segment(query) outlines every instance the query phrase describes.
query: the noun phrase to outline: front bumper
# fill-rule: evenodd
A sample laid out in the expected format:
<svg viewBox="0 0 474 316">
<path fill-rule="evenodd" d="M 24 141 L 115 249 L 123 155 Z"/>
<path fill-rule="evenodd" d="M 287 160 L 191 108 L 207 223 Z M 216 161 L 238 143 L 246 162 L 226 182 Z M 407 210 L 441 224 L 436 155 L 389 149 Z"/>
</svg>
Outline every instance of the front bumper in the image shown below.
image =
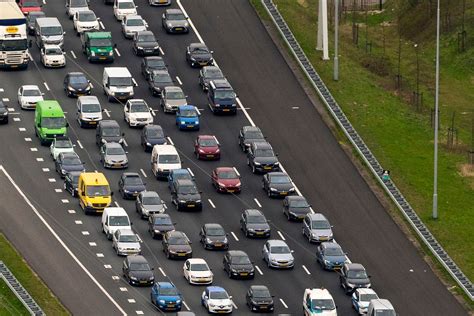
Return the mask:
<svg viewBox="0 0 474 316">
<path fill-rule="evenodd" d="M 160 54 L 159 48 L 137 48 L 137 54 L 141 56 L 159 56 Z"/>
<path fill-rule="evenodd" d="M 155 280 L 154 279 L 150 280 L 138 280 L 130 279 L 130 283 L 133 285 L 138 286 L 149 286 L 153 285 Z"/>
<path fill-rule="evenodd" d="M 115 163 L 111 163 L 105 162 L 105 168 L 112 169 L 124 169 L 128 167 L 128 162 Z"/>
<path fill-rule="evenodd" d="M 123 191 L 123 197 L 126 199 L 134 199 L 138 196 L 140 192 L 138 191 Z"/>
<path fill-rule="evenodd" d="M 285 269 L 290 269 L 294 267 L 294 261 L 292 262 L 282 263 L 276 262 L 272 262 L 270 259 L 269 263 L 270 267 L 274 268 Z"/>
<path fill-rule="evenodd" d="M 115 58 L 114 55 L 108 55 L 110 54 L 104 55 L 100 55 L 96 54 L 95 56 L 89 55 L 88 59 L 89 59 L 90 62 L 113 62 Z"/>
<path fill-rule="evenodd" d="M 291 191 L 284 191 L 274 190 L 270 190 L 270 196 L 273 197 L 279 197 L 283 198 L 290 195 L 294 195 L 295 194 L 295 190 Z"/>
<path fill-rule="evenodd" d="M 249 236 L 254 237 L 262 238 L 266 238 L 270 236 L 270 231 L 250 231 L 249 229 L 248 234 Z"/>
<path fill-rule="evenodd" d="M 132 127 L 143 127 L 153 123 L 153 120 L 152 119 L 144 121 L 132 120 L 129 121 L 129 125 Z"/>
<path fill-rule="evenodd" d="M 202 203 L 190 202 L 178 202 L 178 209 L 181 210 L 202 211 Z"/>
<path fill-rule="evenodd" d="M 251 304 L 251 310 L 257 312 L 272 312 L 274 309 L 274 305 L 272 304 L 265 304 L 259 305 Z"/>
<path fill-rule="evenodd" d="M 96 127 L 99 121 L 100 120 L 88 120 L 80 119 L 80 121 L 81 125 L 91 127 Z"/>
<path fill-rule="evenodd" d="M 220 106 L 211 105 L 213 113 L 230 114 L 236 114 L 237 112 L 237 106 L 233 106 L 229 105 L 230 106 L 224 105 L 225 106 L 219 105 Z"/>
<path fill-rule="evenodd" d="M 264 164 L 256 165 L 255 163 L 255 169 L 259 172 L 263 173 L 272 172 L 276 172 L 280 171 L 280 169 L 279 165 L 274 165 L 276 164 L 270 165 L 262 165 Z"/>
<path fill-rule="evenodd" d="M 253 271 L 231 271 L 231 276 L 232 278 L 245 279 L 253 279 L 255 274 L 255 272 Z"/>
<path fill-rule="evenodd" d="M 141 253 L 141 250 L 139 249 L 121 249 L 123 250 L 118 249 L 117 252 L 118 255 L 125 256 L 132 255 L 136 255 Z"/>
<path fill-rule="evenodd" d="M 205 242 L 204 245 L 206 249 L 228 249 L 229 247 L 229 243 L 221 243 L 217 242 L 209 243 Z"/>
<path fill-rule="evenodd" d="M 218 191 L 222 193 L 240 193 L 241 191 L 241 186 L 237 187 L 225 187 L 218 185 Z"/>
<path fill-rule="evenodd" d="M 170 250 L 169 255 L 169 257 L 172 258 L 177 259 L 175 258 L 184 259 L 192 258 L 192 252 L 171 252 Z"/>
<path fill-rule="evenodd" d="M 213 278 L 212 277 L 204 278 L 191 277 L 189 278 L 189 282 L 190 284 L 199 285 L 205 285 L 212 284 L 213 280 Z"/>
<path fill-rule="evenodd" d="M 216 160 L 220 159 L 220 152 L 218 153 L 200 153 L 199 151 L 199 159 L 206 160 Z"/>
<path fill-rule="evenodd" d="M 169 33 L 188 33 L 189 31 L 189 27 L 181 26 L 178 26 L 174 27 L 170 27 L 172 28 L 166 27 L 166 28 Z"/>
<path fill-rule="evenodd" d="M 64 62 L 53 62 L 55 61 L 49 62 L 45 61 L 44 64 L 45 67 L 52 68 L 58 68 L 65 67 L 66 63 Z"/>
<path fill-rule="evenodd" d="M 23 102 L 21 103 L 21 107 L 22 109 L 31 110 L 36 109 L 36 102 L 32 103 L 34 102 L 29 103 L 31 102 Z"/>
<path fill-rule="evenodd" d="M 186 124 L 182 124 L 182 121 L 178 121 L 178 126 L 180 130 L 199 130 L 200 126 L 200 124 L 198 123 L 191 123 L 183 122 Z"/>
<path fill-rule="evenodd" d="M 90 95 L 91 93 L 91 89 L 86 90 L 82 91 L 74 90 L 70 90 L 68 89 L 67 91 L 70 96 L 79 97 L 79 96 Z"/>
<path fill-rule="evenodd" d="M 161 310 L 166 311 L 180 311 L 182 307 L 182 303 L 176 304 L 178 303 L 167 303 L 165 302 L 164 304 L 159 302 L 158 303 L 157 307 Z"/>
<path fill-rule="evenodd" d="M 209 313 L 216 313 L 221 314 L 232 313 L 232 306 L 228 306 L 222 307 L 219 305 L 210 307 L 212 306 L 208 305 L 208 309 Z"/>
</svg>

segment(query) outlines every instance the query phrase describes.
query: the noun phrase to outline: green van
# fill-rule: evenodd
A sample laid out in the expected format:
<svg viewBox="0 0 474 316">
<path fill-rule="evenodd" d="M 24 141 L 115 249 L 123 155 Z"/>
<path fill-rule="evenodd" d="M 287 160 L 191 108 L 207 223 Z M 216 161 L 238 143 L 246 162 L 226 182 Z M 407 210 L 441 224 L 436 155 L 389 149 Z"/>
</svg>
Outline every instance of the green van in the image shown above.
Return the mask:
<svg viewBox="0 0 474 316">
<path fill-rule="evenodd" d="M 112 40 L 112 36 L 110 32 L 87 31 L 81 34 L 82 49 L 84 54 L 86 55 L 89 62 L 114 62 L 114 46 Z"/>
<path fill-rule="evenodd" d="M 59 103 L 55 100 L 46 100 L 37 102 L 35 113 L 35 135 L 39 138 L 42 145 L 46 145 L 50 143 L 56 137 L 61 136 L 65 136 L 67 133 L 68 122 L 67 122 L 63 111 Z"/>
</svg>

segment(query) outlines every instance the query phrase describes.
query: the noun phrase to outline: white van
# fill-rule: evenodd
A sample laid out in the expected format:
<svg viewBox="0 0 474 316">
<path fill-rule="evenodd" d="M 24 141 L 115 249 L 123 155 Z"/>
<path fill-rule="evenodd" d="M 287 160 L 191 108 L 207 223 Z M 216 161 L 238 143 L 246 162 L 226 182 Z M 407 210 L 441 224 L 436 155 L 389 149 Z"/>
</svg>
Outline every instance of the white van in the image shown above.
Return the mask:
<svg viewBox="0 0 474 316">
<path fill-rule="evenodd" d="M 136 85 L 134 80 L 132 76 L 127 67 L 105 67 L 103 74 L 103 88 L 104 92 L 107 96 L 109 101 L 115 101 L 113 100 L 124 101 L 134 96 L 134 88 Z"/>
<path fill-rule="evenodd" d="M 99 101 L 96 96 L 80 96 L 77 100 L 77 120 L 80 126 L 84 127 L 88 126 L 95 127 L 97 126 L 98 122 L 102 120 L 102 109 Z"/>
<path fill-rule="evenodd" d="M 397 315 L 393 306 L 388 299 L 375 299 L 371 300 L 368 309 L 368 311 L 367 315 L 370 316 L 397 316 Z"/>
<path fill-rule="evenodd" d="M 111 240 L 113 235 L 116 230 L 121 229 L 119 230 L 126 229 L 131 229 L 131 223 L 128 216 L 126 212 L 123 208 L 119 207 L 106 207 L 103 212 L 101 221 L 102 225 L 102 230 L 109 240 Z"/>
<path fill-rule="evenodd" d="M 41 48 L 45 45 L 59 45 L 63 50 L 64 42 L 64 37 L 65 33 L 59 21 L 56 17 L 44 17 L 40 18 L 37 18 L 35 22 L 35 40 L 38 47 Z"/>
<path fill-rule="evenodd" d="M 167 178 L 171 170 L 177 169 L 181 169 L 181 161 L 178 153 L 176 149 L 173 145 L 155 145 L 153 148 L 151 158 L 151 166 L 153 174 L 159 179 Z"/>
<path fill-rule="evenodd" d="M 114 17 L 115 16 L 117 20 L 122 21 L 125 16 L 128 15 L 137 15 L 137 6 L 135 5 L 133 0 L 115 0 L 113 9 L 114 13 Z"/>
</svg>

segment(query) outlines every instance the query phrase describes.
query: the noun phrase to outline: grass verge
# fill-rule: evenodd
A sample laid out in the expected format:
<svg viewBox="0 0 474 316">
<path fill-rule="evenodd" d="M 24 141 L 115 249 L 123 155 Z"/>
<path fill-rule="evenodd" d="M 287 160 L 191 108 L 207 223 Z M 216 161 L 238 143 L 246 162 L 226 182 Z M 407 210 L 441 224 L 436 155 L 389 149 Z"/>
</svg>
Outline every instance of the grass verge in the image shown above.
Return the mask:
<svg viewBox="0 0 474 316">
<path fill-rule="evenodd" d="M 20 301 L 10 289 L 6 283 L 0 278 L 0 316 L 21 315 L 27 316 L 29 313 L 27 309 L 23 305 Z"/>
</svg>

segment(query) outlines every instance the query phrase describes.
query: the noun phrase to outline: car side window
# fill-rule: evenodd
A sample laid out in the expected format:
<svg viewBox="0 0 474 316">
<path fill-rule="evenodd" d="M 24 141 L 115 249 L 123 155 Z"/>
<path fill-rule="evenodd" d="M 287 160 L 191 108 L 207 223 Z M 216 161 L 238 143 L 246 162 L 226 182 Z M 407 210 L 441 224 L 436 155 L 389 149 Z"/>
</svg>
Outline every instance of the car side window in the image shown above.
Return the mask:
<svg viewBox="0 0 474 316">
<path fill-rule="evenodd" d="M 306 304 L 309 309 L 311 308 L 311 300 L 309 294 L 306 299 Z"/>
<path fill-rule="evenodd" d="M 116 230 L 114 234 L 116 239 L 118 240 L 120 232 L 118 231 L 120 230 Z"/>
<path fill-rule="evenodd" d="M 190 268 L 190 263 L 187 261 L 185 264 L 186 269 L 189 270 Z"/>
</svg>

